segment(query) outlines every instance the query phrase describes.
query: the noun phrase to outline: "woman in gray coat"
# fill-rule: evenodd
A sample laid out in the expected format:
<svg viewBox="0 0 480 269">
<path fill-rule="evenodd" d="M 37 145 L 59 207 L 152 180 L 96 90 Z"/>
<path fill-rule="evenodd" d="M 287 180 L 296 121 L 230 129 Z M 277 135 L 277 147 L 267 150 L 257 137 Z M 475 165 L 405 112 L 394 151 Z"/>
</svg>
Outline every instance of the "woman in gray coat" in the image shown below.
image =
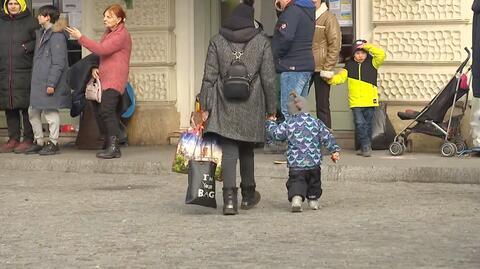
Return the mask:
<svg viewBox="0 0 480 269">
<path fill-rule="evenodd" d="M 224 215 L 233 215 L 238 213 L 237 198 L 236 171 L 237 160 L 240 159 L 241 187 L 242 198 L 241 209 L 249 209 L 255 206 L 260 200 L 260 195 L 256 190 L 256 185 L 254 177 L 254 144 L 264 142 L 265 132 L 265 120 L 268 115 L 274 115 L 276 111 L 275 69 L 269 40 L 262 34 L 260 29 L 256 29 L 254 23 L 253 8 L 245 4 L 239 4 L 234 10 L 231 16 L 223 23 L 219 34 L 211 38 L 208 50 L 202 86 L 200 94 L 201 107 L 209 113 L 205 132 L 219 135 L 223 152 L 222 165 L 224 183 L 223 192 L 224 205 L 223 210 Z M 224 94 L 224 76 L 235 58 L 233 51 L 244 51 L 240 59 L 247 69 L 249 74 L 253 74 L 248 99 L 242 101 L 227 99 Z"/>
</svg>

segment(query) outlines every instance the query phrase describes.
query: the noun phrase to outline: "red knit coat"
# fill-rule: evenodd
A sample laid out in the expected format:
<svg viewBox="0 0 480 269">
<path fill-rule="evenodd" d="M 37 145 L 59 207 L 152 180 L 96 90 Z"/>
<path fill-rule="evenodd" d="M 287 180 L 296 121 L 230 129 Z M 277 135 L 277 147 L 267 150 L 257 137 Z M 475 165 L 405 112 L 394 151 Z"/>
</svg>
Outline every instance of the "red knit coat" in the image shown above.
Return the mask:
<svg viewBox="0 0 480 269">
<path fill-rule="evenodd" d="M 100 57 L 99 74 L 102 90 L 113 89 L 123 94 L 128 81 L 130 60 L 132 45 L 131 36 L 122 22 L 113 31 L 107 30 L 101 39 L 99 43 L 82 35 L 78 41 L 83 46 Z"/>
</svg>

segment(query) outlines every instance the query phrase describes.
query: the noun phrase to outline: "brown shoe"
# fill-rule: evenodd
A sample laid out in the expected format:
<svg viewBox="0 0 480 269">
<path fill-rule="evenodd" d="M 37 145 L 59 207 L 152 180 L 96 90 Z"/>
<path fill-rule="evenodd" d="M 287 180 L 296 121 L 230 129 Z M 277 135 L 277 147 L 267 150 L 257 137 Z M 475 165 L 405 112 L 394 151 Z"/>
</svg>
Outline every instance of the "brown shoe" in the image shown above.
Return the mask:
<svg viewBox="0 0 480 269">
<path fill-rule="evenodd" d="M 10 153 L 14 151 L 15 147 L 17 147 L 19 145 L 19 141 L 14 139 L 9 139 L 7 143 L 3 144 L 0 148 L 0 153 Z"/>
<path fill-rule="evenodd" d="M 14 153 L 18 154 L 25 153 L 26 150 L 30 148 L 33 144 L 33 142 L 31 141 L 24 141 L 20 143 L 13 149 Z"/>
</svg>

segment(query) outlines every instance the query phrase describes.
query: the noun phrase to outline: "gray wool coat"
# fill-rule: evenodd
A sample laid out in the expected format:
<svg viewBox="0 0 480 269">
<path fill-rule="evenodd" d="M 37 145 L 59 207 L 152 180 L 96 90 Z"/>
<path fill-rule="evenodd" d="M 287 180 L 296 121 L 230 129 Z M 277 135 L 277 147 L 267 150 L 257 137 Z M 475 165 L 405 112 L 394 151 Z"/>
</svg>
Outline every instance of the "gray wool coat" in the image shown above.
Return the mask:
<svg viewBox="0 0 480 269">
<path fill-rule="evenodd" d="M 256 30 L 248 29 L 233 31 L 222 29 L 218 35 L 212 37 L 209 45 L 200 95 L 200 103 L 203 109 L 209 111 L 209 117 L 207 121 L 205 133 L 214 133 L 233 140 L 248 142 L 265 142 L 265 123 L 266 115 L 274 115 L 276 111 L 276 76 L 270 41 L 262 34 Z M 246 66 L 250 74 L 258 74 L 257 78 L 252 82 L 251 93 L 249 99 L 245 101 L 232 101 L 225 98 L 223 94 L 223 83 L 220 73 L 225 75 L 234 57 L 226 38 L 232 41 L 232 45 L 240 51 L 244 42 L 250 40 L 241 59 Z"/>
<path fill-rule="evenodd" d="M 71 104 L 71 91 L 67 83 L 68 60 L 67 49 L 67 35 L 62 30 L 57 30 L 55 25 L 47 31 L 42 40 L 43 28 L 37 31 L 36 43 L 32 73 L 30 101 L 30 107 L 37 109 L 53 109 L 70 108 Z M 52 87 L 56 90 L 53 95 L 47 95 L 47 87 Z"/>
</svg>

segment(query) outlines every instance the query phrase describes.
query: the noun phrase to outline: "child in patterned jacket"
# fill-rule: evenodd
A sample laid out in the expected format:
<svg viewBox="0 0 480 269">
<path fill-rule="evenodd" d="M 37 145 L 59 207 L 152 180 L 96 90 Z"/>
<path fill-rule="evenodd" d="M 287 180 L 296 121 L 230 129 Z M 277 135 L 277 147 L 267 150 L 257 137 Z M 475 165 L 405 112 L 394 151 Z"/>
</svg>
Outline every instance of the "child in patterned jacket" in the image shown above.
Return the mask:
<svg viewBox="0 0 480 269">
<path fill-rule="evenodd" d="M 308 198 L 308 204 L 311 209 L 316 210 L 320 207 L 318 200 L 322 194 L 321 181 L 321 163 L 322 159 L 321 146 L 325 146 L 332 154 L 331 159 L 335 162 L 339 160 L 339 154 L 340 148 L 337 144 L 335 139 L 330 131 L 321 120 L 316 119 L 306 112 L 306 99 L 293 93 L 290 96 L 288 105 L 289 115 L 284 122 L 277 124 L 274 117 L 269 117 L 266 123 L 267 134 L 270 139 L 279 140 L 287 140 L 288 144 L 287 155 L 287 164 L 289 168 L 289 177 L 286 185 L 288 192 L 288 199 L 291 203 L 291 208 L 292 212 L 301 212 L 303 201 Z"/>
</svg>

